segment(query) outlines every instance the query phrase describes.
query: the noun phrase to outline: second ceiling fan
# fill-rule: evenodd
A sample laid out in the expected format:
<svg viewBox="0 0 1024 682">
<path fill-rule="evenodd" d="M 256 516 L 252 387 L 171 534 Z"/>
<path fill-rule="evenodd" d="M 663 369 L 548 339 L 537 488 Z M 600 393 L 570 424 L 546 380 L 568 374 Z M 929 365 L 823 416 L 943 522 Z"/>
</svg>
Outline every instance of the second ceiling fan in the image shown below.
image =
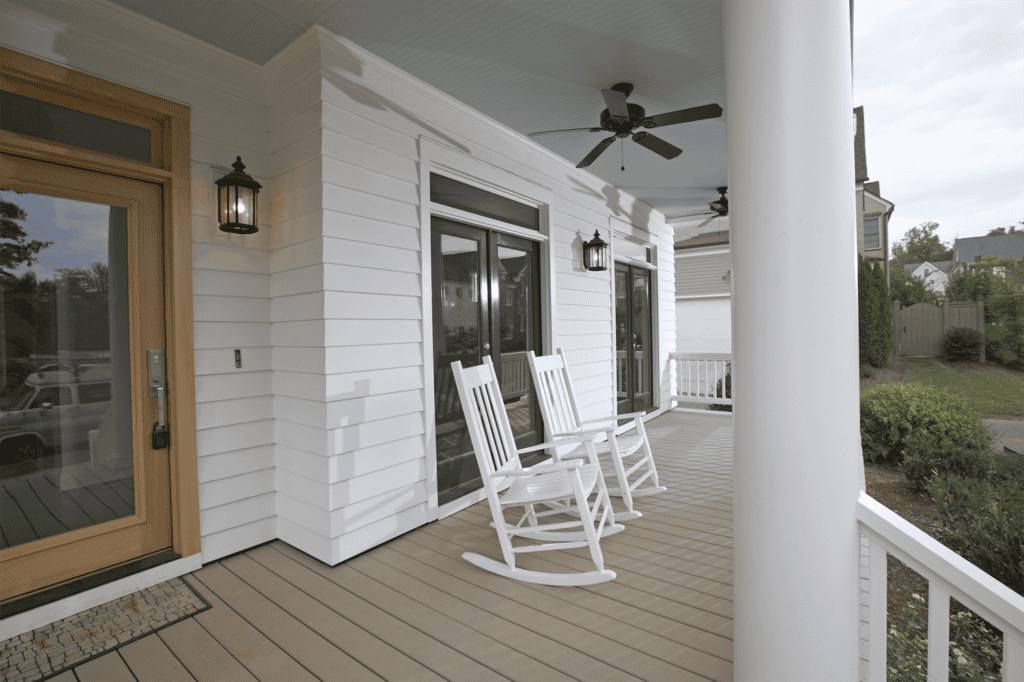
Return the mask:
<svg viewBox="0 0 1024 682">
<path fill-rule="evenodd" d="M 643 130 L 632 132 L 639 127 L 647 129 L 719 117 L 724 110 L 717 104 L 709 104 L 651 116 L 647 116 L 644 108 L 639 105 L 625 102 L 633 90 L 632 83 L 620 83 L 601 91 L 607 107 L 600 115 L 600 125 L 596 127 L 532 132 L 528 136 L 567 132 L 598 132 L 604 130 L 615 134 L 600 142 L 576 167 L 583 168 L 592 164 L 616 138 L 632 137 L 633 141 L 667 159 L 673 159 L 683 151 L 666 141 Z"/>
</svg>

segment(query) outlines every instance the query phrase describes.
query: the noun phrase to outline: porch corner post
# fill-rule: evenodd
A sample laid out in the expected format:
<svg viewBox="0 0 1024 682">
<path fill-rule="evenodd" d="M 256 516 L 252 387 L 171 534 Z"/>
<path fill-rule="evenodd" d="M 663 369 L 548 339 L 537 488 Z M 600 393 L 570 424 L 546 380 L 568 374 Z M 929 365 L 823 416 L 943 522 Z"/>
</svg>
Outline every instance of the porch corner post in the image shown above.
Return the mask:
<svg viewBox="0 0 1024 682">
<path fill-rule="evenodd" d="M 854 510 L 863 475 L 860 457 L 856 232 L 850 20 L 850 3 L 841 1 L 723 0 L 727 86 L 726 107 L 734 291 L 732 313 L 735 368 L 734 565 L 734 678 L 738 681 L 859 680 L 859 534 Z"/>
</svg>

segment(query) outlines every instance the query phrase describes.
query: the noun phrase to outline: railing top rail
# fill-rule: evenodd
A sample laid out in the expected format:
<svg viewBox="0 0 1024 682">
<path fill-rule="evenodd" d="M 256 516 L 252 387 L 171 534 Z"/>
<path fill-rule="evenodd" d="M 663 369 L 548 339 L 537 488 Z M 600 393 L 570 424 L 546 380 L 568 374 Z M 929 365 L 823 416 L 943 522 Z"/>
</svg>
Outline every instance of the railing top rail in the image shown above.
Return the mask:
<svg viewBox="0 0 1024 682">
<path fill-rule="evenodd" d="M 732 353 L 718 352 L 695 352 L 673 351 L 669 353 L 669 359 L 696 360 L 732 360 Z"/>
<path fill-rule="evenodd" d="M 862 491 L 857 502 L 856 517 L 861 524 L 899 552 L 890 552 L 905 562 L 901 552 L 952 588 L 953 596 L 975 611 L 979 606 L 990 613 L 978 613 L 986 619 L 994 618 L 993 625 L 1004 630 L 1010 628 L 1017 639 L 1024 639 L 1024 596 L 1020 595 L 937 541 Z"/>
</svg>

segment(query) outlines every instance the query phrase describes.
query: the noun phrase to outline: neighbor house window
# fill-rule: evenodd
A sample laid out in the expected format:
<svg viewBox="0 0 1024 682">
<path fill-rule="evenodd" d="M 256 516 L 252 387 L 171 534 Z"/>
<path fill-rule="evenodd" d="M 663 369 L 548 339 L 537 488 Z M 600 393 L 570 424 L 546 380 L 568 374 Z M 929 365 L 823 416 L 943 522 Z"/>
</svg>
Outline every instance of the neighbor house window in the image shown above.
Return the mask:
<svg viewBox="0 0 1024 682">
<path fill-rule="evenodd" d="M 864 218 L 864 249 L 876 249 L 880 248 L 879 229 L 880 221 L 879 217 Z"/>
</svg>

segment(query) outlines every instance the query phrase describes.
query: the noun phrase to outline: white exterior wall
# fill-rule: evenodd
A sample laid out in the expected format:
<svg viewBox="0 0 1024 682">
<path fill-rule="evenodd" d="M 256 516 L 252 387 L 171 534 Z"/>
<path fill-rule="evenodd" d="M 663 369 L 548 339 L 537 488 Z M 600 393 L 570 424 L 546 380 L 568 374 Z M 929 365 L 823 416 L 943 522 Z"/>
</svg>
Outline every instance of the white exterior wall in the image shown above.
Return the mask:
<svg viewBox="0 0 1024 682">
<path fill-rule="evenodd" d="M 191 106 L 196 400 L 203 562 L 207 562 L 278 537 L 327 562 L 336 563 L 437 517 L 433 478 L 429 281 L 424 276 L 420 173 L 426 139 L 450 150 L 470 174 L 486 168 L 492 177 L 508 177 L 521 193 L 542 203 L 549 240 L 541 252 L 546 286 L 543 351 L 567 350 L 586 417 L 607 412 L 614 403 L 613 270 L 595 274 L 582 269 L 581 244 L 598 230 L 608 242 L 614 227 L 656 246 L 658 256 L 656 337 L 661 407 L 669 406 L 670 378 L 667 355 L 675 346 L 672 234 L 662 215 L 415 78 L 323 29 L 313 28 L 262 68 L 100 0 L 65 3 L 0 1 L 0 45 Z M 238 154 L 262 185 L 259 234 L 250 236 L 227 235 L 216 230 L 213 182 Z M 234 349 L 242 350 L 243 368 L 234 369 Z"/>
<path fill-rule="evenodd" d="M 210 166 L 228 167 L 239 154 L 253 177 L 264 185 L 263 198 L 274 191 L 266 172 L 268 123 L 262 68 L 102 1 L 86 0 L 72 3 L 23 3 L 34 9 L 0 1 L 0 45 L 133 88 L 191 106 L 191 178 L 196 399 L 200 516 L 204 562 L 276 537 L 270 317 L 270 277 L 268 267 L 269 211 L 261 210 L 261 232 L 251 238 L 221 233 L 213 222 L 216 209 L 213 181 L 222 174 Z M 235 369 L 233 353 L 236 348 L 243 352 L 243 368 Z"/>
<path fill-rule="evenodd" d="M 688 249 L 676 252 L 674 256 L 676 267 L 675 296 L 676 320 L 676 349 L 680 351 L 732 353 L 731 285 L 731 254 L 728 244 L 711 247 Z"/>
</svg>

